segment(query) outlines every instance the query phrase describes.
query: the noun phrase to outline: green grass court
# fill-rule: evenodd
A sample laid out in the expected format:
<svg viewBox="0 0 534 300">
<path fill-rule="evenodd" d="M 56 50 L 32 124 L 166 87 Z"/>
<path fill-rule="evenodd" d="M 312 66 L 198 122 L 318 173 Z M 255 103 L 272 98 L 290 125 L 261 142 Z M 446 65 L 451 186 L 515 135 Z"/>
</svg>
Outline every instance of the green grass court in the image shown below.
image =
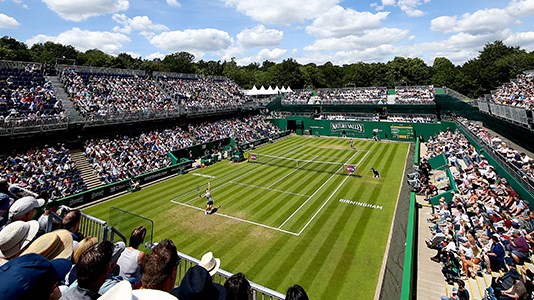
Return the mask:
<svg viewBox="0 0 534 300">
<path fill-rule="evenodd" d="M 355 150 L 351 150 L 348 139 L 293 136 L 251 151 L 262 161 L 262 154 L 300 160 L 298 164 L 290 160 L 270 158 L 268 164 L 247 162 L 232 164 L 226 161 L 147 187 L 140 191 L 88 208 L 85 212 L 113 223 L 120 223 L 122 232 L 129 237 L 131 228 L 140 225 L 140 219 L 124 215 L 120 221 L 115 213 L 110 216 L 111 207 L 117 207 L 154 221 L 154 241 L 170 238 L 181 251 L 199 259 L 206 251 L 213 251 L 216 257 L 221 257 L 221 268 L 233 273 L 242 272 L 252 281 L 283 293 L 291 285 L 297 283 L 304 287 L 312 299 L 373 299 L 381 270 L 409 147 L 408 143 L 387 143 L 355 140 Z M 210 181 L 215 207 L 222 206 L 216 215 L 204 215 L 205 199 L 198 196 L 203 192 Z M 357 166 L 357 176 L 348 176 L 343 163 Z M 381 178 L 373 178 L 371 167 L 380 170 Z M 319 162 L 332 162 L 337 164 L 323 164 Z"/>
</svg>

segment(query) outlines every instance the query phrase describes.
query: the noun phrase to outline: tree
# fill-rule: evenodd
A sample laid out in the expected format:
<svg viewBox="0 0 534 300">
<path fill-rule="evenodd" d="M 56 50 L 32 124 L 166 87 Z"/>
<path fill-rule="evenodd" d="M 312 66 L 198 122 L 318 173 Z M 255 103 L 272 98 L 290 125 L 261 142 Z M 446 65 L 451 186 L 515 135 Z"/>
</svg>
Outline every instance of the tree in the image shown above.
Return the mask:
<svg viewBox="0 0 534 300">
<path fill-rule="evenodd" d="M 142 62 L 141 58 L 133 58 L 130 54 L 124 53 L 120 53 L 118 56 L 113 59 L 111 63 L 111 67 L 115 68 L 128 69 L 132 69 L 137 70 L 141 68 Z"/>
<path fill-rule="evenodd" d="M 42 63 L 55 64 L 57 58 L 75 60 L 79 53 L 74 47 L 69 45 L 65 46 L 61 44 L 48 41 L 47 42 L 34 44 L 30 49 L 32 60 L 38 62 Z"/>
<path fill-rule="evenodd" d="M 112 62 L 113 58 L 112 56 L 105 53 L 100 50 L 96 49 L 92 49 L 80 54 L 79 52 L 77 62 L 82 65 L 100 67 L 110 67 Z"/>
<path fill-rule="evenodd" d="M 7 36 L 3 36 L 0 40 L 0 60 L 26 61 L 31 61 L 31 56 L 30 52 L 25 44 L 16 40 L 16 39 Z"/>
<path fill-rule="evenodd" d="M 179 52 L 175 53 L 165 56 L 162 62 L 165 64 L 170 72 L 185 73 L 195 73 L 196 69 L 194 62 L 195 56 L 187 52 Z"/>
<path fill-rule="evenodd" d="M 434 86 L 441 87 L 445 86 L 450 87 L 454 84 L 455 79 L 458 73 L 458 71 L 452 62 L 448 59 L 444 57 L 436 57 L 433 64 L 432 69 L 432 83 Z"/>
</svg>

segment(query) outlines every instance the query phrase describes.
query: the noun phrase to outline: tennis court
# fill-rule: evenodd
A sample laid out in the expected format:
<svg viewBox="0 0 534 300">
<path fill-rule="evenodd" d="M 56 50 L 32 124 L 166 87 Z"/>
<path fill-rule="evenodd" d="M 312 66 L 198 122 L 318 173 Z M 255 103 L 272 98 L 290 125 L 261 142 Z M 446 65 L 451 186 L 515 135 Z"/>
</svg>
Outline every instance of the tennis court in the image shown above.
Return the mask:
<svg viewBox="0 0 534 300">
<path fill-rule="evenodd" d="M 255 160 L 232 164 L 225 161 L 182 175 L 87 209 L 88 213 L 104 219 L 108 218 L 111 207 L 117 207 L 154 221 L 154 241 L 171 238 L 180 251 L 199 258 L 206 252 L 211 251 L 222 260 L 222 268 L 232 273 L 243 272 L 252 281 L 282 292 L 292 284 L 299 283 L 317 299 L 372 299 L 381 275 L 384 256 L 398 196 L 409 145 L 404 143 L 387 143 L 356 140 L 354 150 L 347 139 L 293 136 L 248 152 L 256 156 Z M 216 207 L 221 206 L 215 215 L 204 215 L 206 199 L 198 196 L 204 192 L 210 182 Z M 349 176 L 346 170 L 348 164 L 356 167 L 356 175 Z M 372 178 L 371 166 L 381 171 L 381 178 Z"/>
</svg>

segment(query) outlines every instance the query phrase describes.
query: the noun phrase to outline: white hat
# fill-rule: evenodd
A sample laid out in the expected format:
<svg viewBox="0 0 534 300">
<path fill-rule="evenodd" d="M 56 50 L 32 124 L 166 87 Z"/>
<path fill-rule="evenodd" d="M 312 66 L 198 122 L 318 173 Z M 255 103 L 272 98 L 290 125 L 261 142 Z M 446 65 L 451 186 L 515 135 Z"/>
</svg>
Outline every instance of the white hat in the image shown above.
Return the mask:
<svg viewBox="0 0 534 300">
<path fill-rule="evenodd" d="M 36 235 L 39 229 L 39 224 L 36 220 L 32 220 L 27 222 L 20 221 L 16 221 L 9 224 L 3 229 L 0 232 L 0 257 L 9 259 L 17 255 L 29 245 L 32 241 Z"/>
<path fill-rule="evenodd" d="M 220 259 L 214 257 L 212 252 L 207 252 L 209 253 L 204 254 L 199 264 L 201 266 L 205 268 L 209 273 L 212 276 L 216 274 L 220 267 Z"/>
<path fill-rule="evenodd" d="M 123 280 L 116 284 L 99 298 L 97 300 L 151 300 L 155 299 L 160 300 L 175 300 L 178 299 L 169 293 L 159 290 L 148 289 L 132 290 L 131 284 L 127 280 Z"/>
<path fill-rule="evenodd" d="M 9 219 L 17 218 L 18 217 L 22 216 L 30 211 L 35 208 L 41 207 L 45 204 L 45 200 L 43 199 L 36 199 L 35 197 L 31 196 L 25 196 L 15 201 L 9 209 Z"/>
</svg>

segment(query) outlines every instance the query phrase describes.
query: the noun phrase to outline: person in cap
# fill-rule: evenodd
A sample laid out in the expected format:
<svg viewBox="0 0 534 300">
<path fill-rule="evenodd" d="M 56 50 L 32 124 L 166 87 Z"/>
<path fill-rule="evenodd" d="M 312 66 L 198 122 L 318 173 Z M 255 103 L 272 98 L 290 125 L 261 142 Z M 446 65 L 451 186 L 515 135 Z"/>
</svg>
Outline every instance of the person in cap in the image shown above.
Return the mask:
<svg viewBox="0 0 534 300">
<path fill-rule="evenodd" d="M 35 209 L 41 207 L 45 204 L 45 200 L 40 198 L 39 200 L 32 196 L 26 196 L 17 200 L 13 203 L 9 209 L 9 219 L 11 222 L 16 220 L 27 221 L 32 220 L 34 215 Z"/>
<path fill-rule="evenodd" d="M 4 263 L 13 258 L 17 257 L 28 247 L 35 237 L 39 228 L 38 222 L 33 220 L 28 222 L 16 221 L 9 224 L 3 229 L 0 232 L 0 257 L 2 260 L 0 264 Z"/>
<path fill-rule="evenodd" d="M 179 299 L 182 300 L 222 300 L 226 299 L 226 290 L 219 284 L 214 283 L 212 278 L 207 270 L 199 264 L 188 269 L 178 288 L 173 289 L 171 293 Z"/>
<path fill-rule="evenodd" d="M 251 299 L 252 293 L 251 286 L 249 282 L 243 273 L 237 273 L 228 278 L 224 284 L 224 287 L 226 291 L 226 300 L 247 300 Z"/>
<path fill-rule="evenodd" d="M 221 263 L 219 258 L 215 258 L 212 252 L 208 252 L 202 256 L 201 260 L 199 264 L 199 265 L 203 267 L 209 272 L 212 277 L 216 274 L 220 267 L 220 263 Z"/>
<path fill-rule="evenodd" d="M 60 229 L 43 235 L 35 240 L 22 254 L 23 255 L 31 253 L 39 254 L 49 259 L 61 258 L 70 259 L 72 253 L 72 249 L 73 241 L 69 231 Z"/>
<path fill-rule="evenodd" d="M 76 265 L 78 263 L 83 252 L 92 246 L 98 243 L 98 239 L 95 237 L 87 237 L 82 240 L 82 241 L 78 243 L 77 247 L 74 249 L 71 258 L 73 265 L 67 277 L 66 276 L 66 280 L 65 284 L 67 285 L 71 285 L 76 279 L 77 270 Z"/>
<path fill-rule="evenodd" d="M 98 292 L 100 288 L 105 281 L 113 266 L 112 263 L 112 259 L 114 246 L 112 242 L 108 241 L 104 241 L 90 247 L 83 253 L 77 265 L 77 286 L 72 286 L 62 295 L 61 300 L 96 300 L 101 296 Z"/>
<path fill-rule="evenodd" d="M 304 289 L 299 285 L 293 285 L 287 290 L 285 299 L 288 300 L 309 300 L 308 296 Z"/>
<path fill-rule="evenodd" d="M 143 273 L 141 279 L 142 289 L 151 289 L 169 292 L 174 286 L 177 274 L 177 267 L 180 261 L 176 247 L 172 241 L 168 240 L 164 240 L 152 249 L 151 253 L 146 256 L 143 266 Z"/>
<path fill-rule="evenodd" d="M 48 225 L 51 213 L 56 213 L 59 207 L 59 206 L 58 202 L 52 201 L 46 205 L 46 208 L 44 212 L 38 219 L 40 229 L 39 230 L 40 234 L 44 234 L 48 231 L 50 231 L 48 227 Z M 51 230 L 53 229 L 57 229 L 57 227 L 55 228 L 50 228 Z"/>
<path fill-rule="evenodd" d="M 67 273 L 70 267 L 70 261 L 65 259 L 59 259 L 50 261 L 43 257 L 37 254 L 29 254 L 11 260 L 0 268 L 0 296 L 2 299 L 39 300 L 46 300 L 50 299 L 57 300 L 61 295 L 58 286 Z"/>
</svg>

